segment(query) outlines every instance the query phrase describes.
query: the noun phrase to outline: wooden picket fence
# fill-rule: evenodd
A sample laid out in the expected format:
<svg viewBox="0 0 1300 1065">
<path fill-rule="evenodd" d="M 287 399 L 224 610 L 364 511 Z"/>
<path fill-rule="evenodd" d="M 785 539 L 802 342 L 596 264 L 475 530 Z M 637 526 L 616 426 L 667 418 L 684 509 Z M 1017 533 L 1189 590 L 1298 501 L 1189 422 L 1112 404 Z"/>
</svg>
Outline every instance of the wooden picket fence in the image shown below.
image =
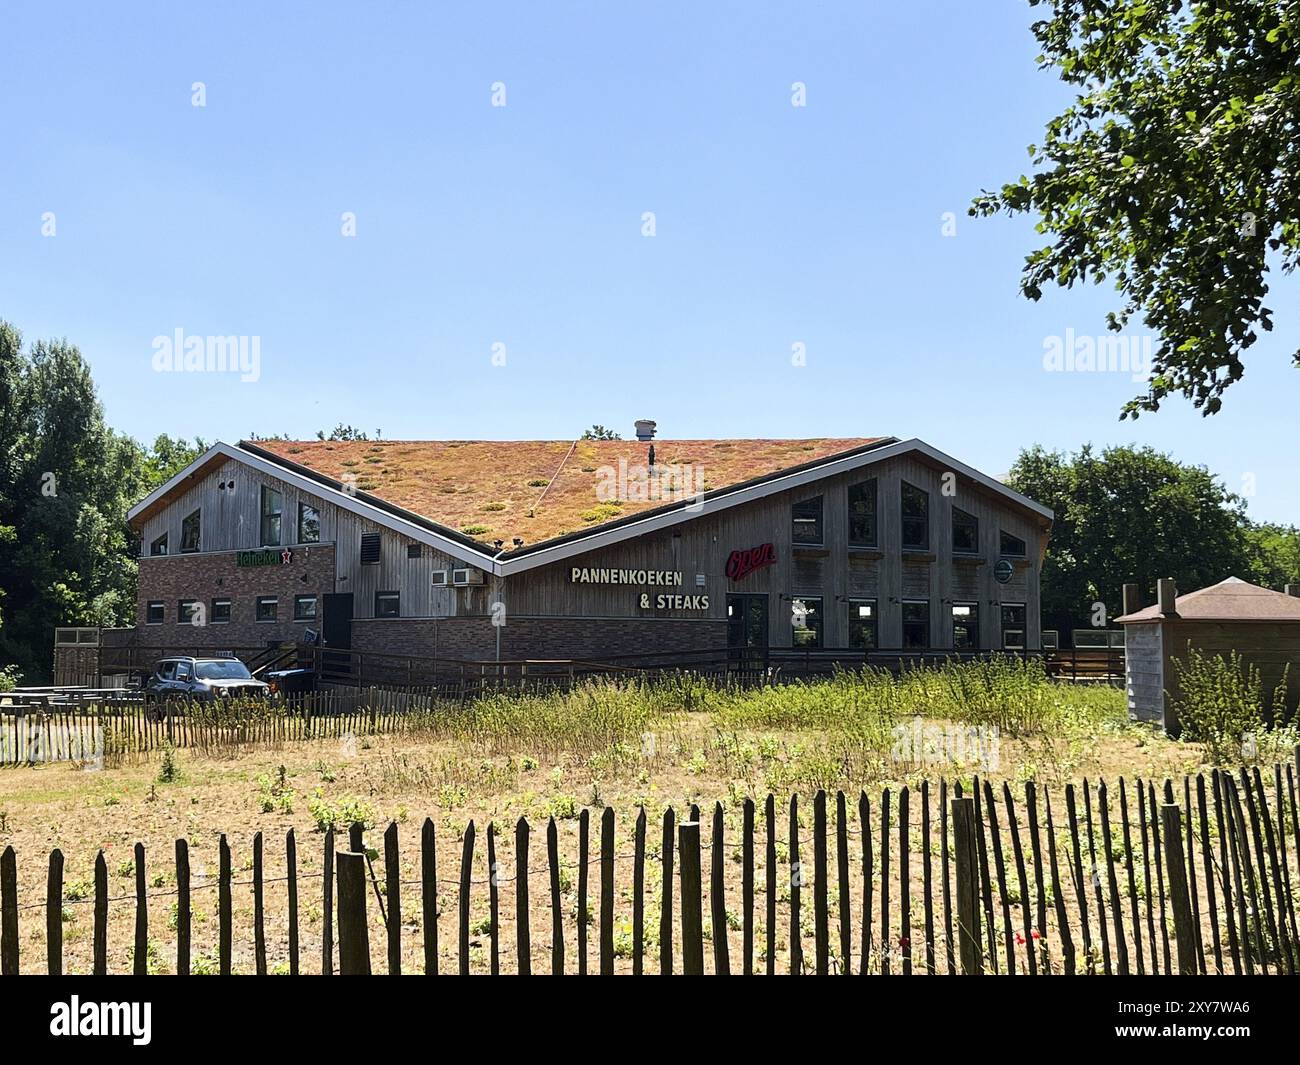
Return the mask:
<svg viewBox="0 0 1300 1065">
<path fill-rule="evenodd" d="M 721 802 L 712 811 L 707 839 L 697 806 L 682 820 L 666 809 L 657 847 L 642 808 L 632 828 L 632 853 L 619 855 L 614 809 L 602 809 L 594 856 L 589 809 L 579 814 L 576 860 L 563 861 L 555 817 L 545 827 L 545 861 L 532 864 L 533 828 L 522 817 L 513 827 L 513 872 L 498 861 L 497 825 L 486 828 L 486 879 L 475 875 L 478 834 L 473 821 L 463 830 L 455 879 L 440 880 L 436 825 L 427 818 L 419 831 L 419 876 L 402 878 L 400 825 L 387 825 L 380 854 L 366 850 L 363 825 L 350 825 L 345 849 L 332 828 L 324 834 L 321 872 L 300 875 L 295 833 L 285 835 L 284 876 L 267 876 L 263 833 L 253 836 L 251 880 L 234 881 L 231 846 L 221 835 L 216 883 L 193 884 L 188 841 L 175 841 L 175 890 L 149 889 L 144 845 L 134 845 L 135 893 L 110 898 L 104 853 L 95 862 L 93 898 L 65 898 L 63 854 L 50 853 L 44 899 L 20 898 L 14 848 L 0 854 L 0 973 L 20 972 L 20 913 L 44 911 L 47 972 L 63 973 L 65 909 L 82 901 L 94 906 L 93 974 L 108 973 L 109 913 L 124 903 L 135 919 L 130 968 L 136 975 L 148 972 L 150 899 L 174 899 L 175 972 L 192 972 L 194 891 L 216 887 L 219 973 L 233 972 L 233 890 L 252 888 L 252 971 L 268 973 L 267 887 L 282 884 L 287 895 L 287 973 L 305 972 L 299 904 L 303 881 L 320 881 L 319 973 L 402 972 L 403 950 L 419 937 L 425 974 L 440 972 L 439 925 L 454 924 L 457 972 L 587 972 L 594 937 L 596 972 L 774 973 L 1233 974 L 1297 973 L 1300 957 L 1296 924 L 1298 748 L 1294 764 L 1221 770 L 1159 785 L 1149 780 L 1070 784 L 1057 796 L 1028 782 L 1018 798 L 1008 784 L 931 782 L 857 798 L 855 820 L 848 795 L 814 795 L 810 840 L 800 817 L 800 798 L 742 802 L 738 853 Z M 646 889 L 649 862 L 661 865 L 658 905 Z M 578 875 L 572 907 L 562 883 L 571 869 Z M 440 886 L 454 894 L 455 906 L 440 914 Z M 616 929 L 630 919 L 630 942 L 616 947 Z M 486 892 L 487 922 L 471 917 Z M 382 944 L 382 962 L 372 958 L 371 931 Z M 404 914 L 408 888 L 415 897 L 415 913 Z M 739 864 L 739 892 L 726 873 Z M 513 924 L 513 951 L 502 929 Z"/>
</svg>

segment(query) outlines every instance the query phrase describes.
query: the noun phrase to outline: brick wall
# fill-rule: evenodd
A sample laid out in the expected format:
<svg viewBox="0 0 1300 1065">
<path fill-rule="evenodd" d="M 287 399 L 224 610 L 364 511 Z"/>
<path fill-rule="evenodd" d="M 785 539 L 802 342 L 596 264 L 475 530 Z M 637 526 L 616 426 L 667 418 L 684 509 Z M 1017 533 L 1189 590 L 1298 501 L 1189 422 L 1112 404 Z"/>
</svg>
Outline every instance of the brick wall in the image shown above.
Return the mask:
<svg viewBox="0 0 1300 1065">
<path fill-rule="evenodd" d="M 300 640 L 308 627 L 321 631 L 323 596 L 335 588 L 335 562 L 333 545 L 295 548 L 289 564 L 243 567 L 236 565 L 237 551 L 141 558 L 136 610 L 140 645 L 174 648 L 254 648 L 273 642 Z M 213 597 L 231 599 L 231 622 L 197 626 L 178 623 L 179 599 L 195 598 L 203 602 L 210 618 Z M 293 621 L 295 596 L 318 595 L 318 618 L 313 622 Z M 255 621 L 256 598 L 275 595 L 279 600 L 276 622 Z M 163 601 L 166 619 L 159 625 L 146 624 L 147 605 L 151 601 Z"/>
</svg>

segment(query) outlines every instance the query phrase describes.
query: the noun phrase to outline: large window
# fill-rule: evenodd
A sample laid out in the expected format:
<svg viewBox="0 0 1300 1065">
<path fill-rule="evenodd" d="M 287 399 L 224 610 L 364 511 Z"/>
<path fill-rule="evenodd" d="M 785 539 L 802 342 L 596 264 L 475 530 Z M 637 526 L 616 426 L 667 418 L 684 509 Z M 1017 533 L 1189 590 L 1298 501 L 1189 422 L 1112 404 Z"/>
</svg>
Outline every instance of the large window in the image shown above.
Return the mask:
<svg viewBox="0 0 1300 1065">
<path fill-rule="evenodd" d="M 294 598 L 294 621 L 316 621 L 318 600 L 316 595 L 301 595 Z"/>
<path fill-rule="evenodd" d="M 304 503 L 298 506 L 298 543 L 304 544 L 311 543 L 318 543 L 320 539 L 320 517 L 317 508 Z"/>
<path fill-rule="evenodd" d="M 375 595 L 375 618 L 393 618 L 400 617 L 400 594 L 396 591 L 378 591 Z"/>
<path fill-rule="evenodd" d="M 181 542 L 181 552 L 198 552 L 201 547 L 200 531 L 201 527 L 201 510 L 196 510 L 183 519 L 182 523 Z"/>
<path fill-rule="evenodd" d="M 979 648 L 979 608 L 977 603 L 969 602 L 967 603 L 953 603 L 952 607 L 953 647 L 958 650 L 975 650 Z"/>
<path fill-rule="evenodd" d="M 264 485 L 261 489 L 261 542 L 263 546 L 277 546 L 281 544 L 282 502 L 282 496 L 278 490 Z"/>
<path fill-rule="evenodd" d="M 952 549 L 954 553 L 965 554 L 973 554 L 979 552 L 979 541 L 978 518 L 958 508 L 954 507 L 952 513 Z"/>
<path fill-rule="evenodd" d="M 874 547 L 878 544 L 877 527 L 877 481 L 873 479 L 859 484 L 850 485 L 848 489 L 849 545 Z"/>
<path fill-rule="evenodd" d="M 166 556 L 168 553 L 168 535 L 164 534 L 152 541 L 149 552 L 151 556 Z"/>
<path fill-rule="evenodd" d="M 231 600 L 228 598 L 214 598 L 211 603 L 211 610 L 210 621 L 214 624 L 220 624 L 229 623 L 231 619 Z"/>
<path fill-rule="evenodd" d="M 1003 604 L 1001 608 L 1002 636 L 1002 647 L 1007 650 L 1024 650 L 1026 646 L 1026 607 L 1022 604 Z"/>
<path fill-rule="evenodd" d="M 878 621 L 876 599 L 848 599 L 848 643 L 851 648 L 866 650 L 872 650 L 878 647 Z"/>
<path fill-rule="evenodd" d="M 904 649 L 914 650 L 927 649 L 930 644 L 929 619 L 929 602 L 925 600 L 905 600 L 902 604 L 902 628 Z"/>
<path fill-rule="evenodd" d="M 792 542 L 796 545 L 821 545 L 823 541 L 823 498 L 819 497 L 795 503 L 792 508 Z"/>
<path fill-rule="evenodd" d="M 903 549 L 926 550 L 930 547 L 929 534 L 929 494 L 917 487 L 902 481 L 901 491 L 902 545 Z"/>
<path fill-rule="evenodd" d="M 261 596 L 256 599 L 256 622 L 275 622 L 278 617 L 278 598 L 271 596 Z"/>
<path fill-rule="evenodd" d="M 823 623 L 822 599 L 818 597 L 803 597 L 795 596 L 792 601 L 792 647 L 822 647 Z"/>
<path fill-rule="evenodd" d="M 1026 557 L 1026 541 L 1000 530 L 1000 555 L 1014 557 Z"/>
<path fill-rule="evenodd" d="M 147 603 L 146 612 L 146 624 L 160 624 L 164 622 L 165 618 L 165 605 L 163 601 L 151 601 Z"/>
</svg>

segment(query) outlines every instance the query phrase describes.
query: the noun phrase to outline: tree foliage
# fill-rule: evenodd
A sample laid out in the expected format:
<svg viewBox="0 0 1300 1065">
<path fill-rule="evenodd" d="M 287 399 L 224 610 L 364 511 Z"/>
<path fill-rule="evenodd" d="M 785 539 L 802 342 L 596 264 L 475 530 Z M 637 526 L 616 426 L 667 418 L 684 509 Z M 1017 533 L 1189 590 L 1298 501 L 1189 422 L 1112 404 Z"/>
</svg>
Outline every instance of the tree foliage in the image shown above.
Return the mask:
<svg viewBox="0 0 1300 1065">
<path fill-rule="evenodd" d="M 1250 523 L 1242 501 L 1203 467 L 1182 464 L 1150 447 L 1111 447 L 1098 454 L 1088 445 L 1072 456 L 1035 447 L 1021 452 L 1006 481 L 1011 487 L 1053 509 L 1055 520 L 1043 567 L 1041 584 L 1043 627 L 1065 632 L 1092 624 L 1095 603 L 1104 603 L 1107 623 L 1121 612 L 1123 583 L 1137 581 L 1145 602 L 1154 602 L 1155 581 L 1161 577 L 1173 577 L 1181 593 L 1196 590 L 1234 575 L 1279 590 L 1286 583 L 1300 581 L 1300 538 L 1294 529 Z"/>
<path fill-rule="evenodd" d="M 622 440 L 621 436 L 612 430 L 598 424 L 597 423 L 582 433 L 581 439 L 586 440 Z"/>
<path fill-rule="evenodd" d="M 1224 390 L 1243 375 L 1242 355 L 1273 322 L 1265 302 L 1270 264 L 1289 273 L 1300 255 L 1300 140 L 1295 137 L 1295 117 L 1300 111 L 1300 6 L 1291 0 L 1028 0 L 1049 14 L 1032 26 L 1041 49 L 1039 64 L 1078 90 L 1074 102 L 1048 123 L 1043 143 L 1028 148 L 1035 172 L 974 199 L 972 215 L 1032 213 L 1051 241 L 1028 255 L 1020 281 L 1023 294 L 1036 301 L 1046 286 L 1112 281 L 1123 301 L 1107 322 L 1117 332 L 1136 316 L 1157 334 L 1149 390 L 1124 406 L 1123 417 L 1156 410 L 1169 394 L 1182 393 L 1207 415 L 1219 410 Z"/>
</svg>

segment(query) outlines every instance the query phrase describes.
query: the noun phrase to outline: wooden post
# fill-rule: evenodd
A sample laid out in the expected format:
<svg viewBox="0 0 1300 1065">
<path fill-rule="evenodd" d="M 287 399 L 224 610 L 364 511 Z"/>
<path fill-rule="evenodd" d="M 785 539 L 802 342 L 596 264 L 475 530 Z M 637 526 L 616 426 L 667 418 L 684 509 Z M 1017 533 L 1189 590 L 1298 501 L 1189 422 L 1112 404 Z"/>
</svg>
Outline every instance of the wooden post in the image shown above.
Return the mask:
<svg viewBox="0 0 1300 1065">
<path fill-rule="evenodd" d="M 790 888 L 790 970 L 792 975 L 802 975 L 803 957 L 801 935 L 801 890 L 803 879 L 799 842 L 798 796 L 792 793 L 789 810 L 789 845 Z"/>
<path fill-rule="evenodd" d="M 421 838 L 421 891 L 425 970 L 426 975 L 438 975 L 438 936 L 437 913 L 438 890 L 436 860 L 436 836 L 434 823 L 427 817 L 422 825 Z"/>
<path fill-rule="evenodd" d="M 338 905 L 339 970 L 342 975 L 371 975 L 366 907 L 366 869 L 365 854 L 341 850 L 336 856 L 338 883 L 337 895 Z"/>
<path fill-rule="evenodd" d="M 298 892 L 297 881 L 297 861 L 296 840 L 294 829 L 290 828 L 286 835 L 286 876 L 288 915 L 288 942 L 290 975 L 299 975 L 300 962 L 299 955 Z"/>
<path fill-rule="evenodd" d="M 577 930 L 578 974 L 585 977 L 587 972 L 588 879 L 589 873 L 589 811 L 585 808 L 580 811 L 579 820 L 579 858 L 578 881 Z"/>
<path fill-rule="evenodd" d="M 95 891 L 93 943 L 93 974 L 98 976 L 107 974 L 107 932 L 108 908 L 107 868 L 102 850 L 97 855 L 94 870 L 94 887 Z"/>
<path fill-rule="evenodd" d="M 979 889 L 977 866 L 975 812 L 973 798 L 958 798 L 951 801 L 955 858 L 955 874 L 957 902 L 957 934 L 962 971 L 966 975 L 981 974 L 980 945 Z"/>
<path fill-rule="evenodd" d="M 515 894 L 517 957 L 517 971 L 519 975 L 531 975 L 531 943 L 528 874 L 529 846 L 529 824 L 523 816 L 516 823 L 516 889 Z"/>
<path fill-rule="evenodd" d="M 64 858 L 61 850 L 56 848 L 50 854 L 46 896 L 47 910 L 47 974 L 54 976 L 62 975 L 63 967 L 63 931 L 62 927 Z"/>
<path fill-rule="evenodd" d="M 499 871 L 495 851 L 495 823 L 489 819 L 486 838 L 489 875 L 489 971 L 491 976 L 499 975 Z"/>
<path fill-rule="evenodd" d="M 553 975 L 564 975 L 564 955 L 563 920 L 558 841 L 558 832 L 554 816 L 548 820 L 547 835 L 547 843 L 552 920 L 551 954 Z"/>
<path fill-rule="evenodd" d="M 753 975 L 754 921 L 753 911 L 755 878 L 754 831 L 755 806 L 752 799 L 747 797 L 743 806 L 742 839 L 742 897 L 743 975 Z"/>
<path fill-rule="evenodd" d="M 600 959 L 600 972 L 602 976 L 614 974 L 614 850 L 615 816 L 612 807 L 606 806 L 602 814 L 601 839 Z"/>
<path fill-rule="evenodd" d="M 730 975 L 728 934 L 725 895 L 724 817 L 721 803 L 716 803 L 712 826 L 710 899 L 711 913 L 711 927 L 714 952 L 714 975 Z"/>
<path fill-rule="evenodd" d="M 148 917 L 147 884 L 145 865 L 145 851 L 142 842 L 136 842 L 134 849 L 136 900 L 135 929 L 133 960 L 133 975 L 140 976 L 148 974 L 147 964 L 148 952 Z"/>
<path fill-rule="evenodd" d="M 776 967 L 775 951 L 777 916 L 776 906 L 777 900 L 777 862 L 775 808 L 775 797 L 770 792 L 765 801 L 766 846 L 765 853 L 765 886 L 766 920 L 765 952 L 766 956 L 766 975 L 775 975 Z"/>
<path fill-rule="evenodd" d="M 1181 810 L 1176 804 L 1166 803 L 1160 809 L 1164 838 L 1165 865 L 1169 884 L 1170 899 L 1174 914 L 1178 961 L 1180 975 L 1195 975 L 1197 971 L 1194 928 L 1182 839 Z"/>
<path fill-rule="evenodd" d="M 829 914 L 828 907 L 827 798 L 824 790 L 819 790 L 814 797 L 814 908 L 815 970 L 817 975 L 827 975 L 829 971 Z"/>
<path fill-rule="evenodd" d="M 673 967 L 673 926 L 672 911 L 674 874 L 675 816 L 674 810 L 670 807 L 664 812 L 661 847 L 662 883 L 660 927 L 660 975 L 671 975 Z"/>
<path fill-rule="evenodd" d="M 644 876 L 646 837 L 646 814 L 643 806 L 638 813 L 634 830 L 633 889 L 633 975 L 643 975 L 644 931 Z"/>
<path fill-rule="evenodd" d="M 321 949 L 322 953 L 322 975 L 332 975 L 333 969 L 334 929 L 333 925 L 334 893 L 334 867 L 335 863 L 334 830 L 332 827 L 326 830 L 323 863 L 323 896 Z"/>
<path fill-rule="evenodd" d="M 253 842 L 253 862 L 254 925 L 255 943 L 255 970 L 257 975 L 264 976 L 267 969 L 264 918 L 264 886 L 263 837 L 260 831 L 255 834 Z"/>
<path fill-rule="evenodd" d="M 384 834 L 385 852 L 385 892 L 387 904 L 387 961 L 390 975 L 401 975 L 401 876 L 398 831 L 397 822 L 391 822 Z"/>
<path fill-rule="evenodd" d="M 0 975 L 19 975 L 19 933 L 16 868 L 16 855 L 13 846 L 7 846 L 0 856 Z"/>
<path fill-rule="evenodd" d="M 703 950 L 701 859 L 699 822 L 687 821 L 679 825 L 679 846 L 682 938 L 683 942 L 683 969 L 686 975 L 704 975 Z"/>
<path fill-rule="evenodd" d="M 462 858 L 460 878 L 458 963 L 460 975 L 470 975 L 470 956 L 470 895 L 472 864 L 475 834 L 475 823 L 471 820 L 465 832 L 462 849 Z"/>
</svg>

